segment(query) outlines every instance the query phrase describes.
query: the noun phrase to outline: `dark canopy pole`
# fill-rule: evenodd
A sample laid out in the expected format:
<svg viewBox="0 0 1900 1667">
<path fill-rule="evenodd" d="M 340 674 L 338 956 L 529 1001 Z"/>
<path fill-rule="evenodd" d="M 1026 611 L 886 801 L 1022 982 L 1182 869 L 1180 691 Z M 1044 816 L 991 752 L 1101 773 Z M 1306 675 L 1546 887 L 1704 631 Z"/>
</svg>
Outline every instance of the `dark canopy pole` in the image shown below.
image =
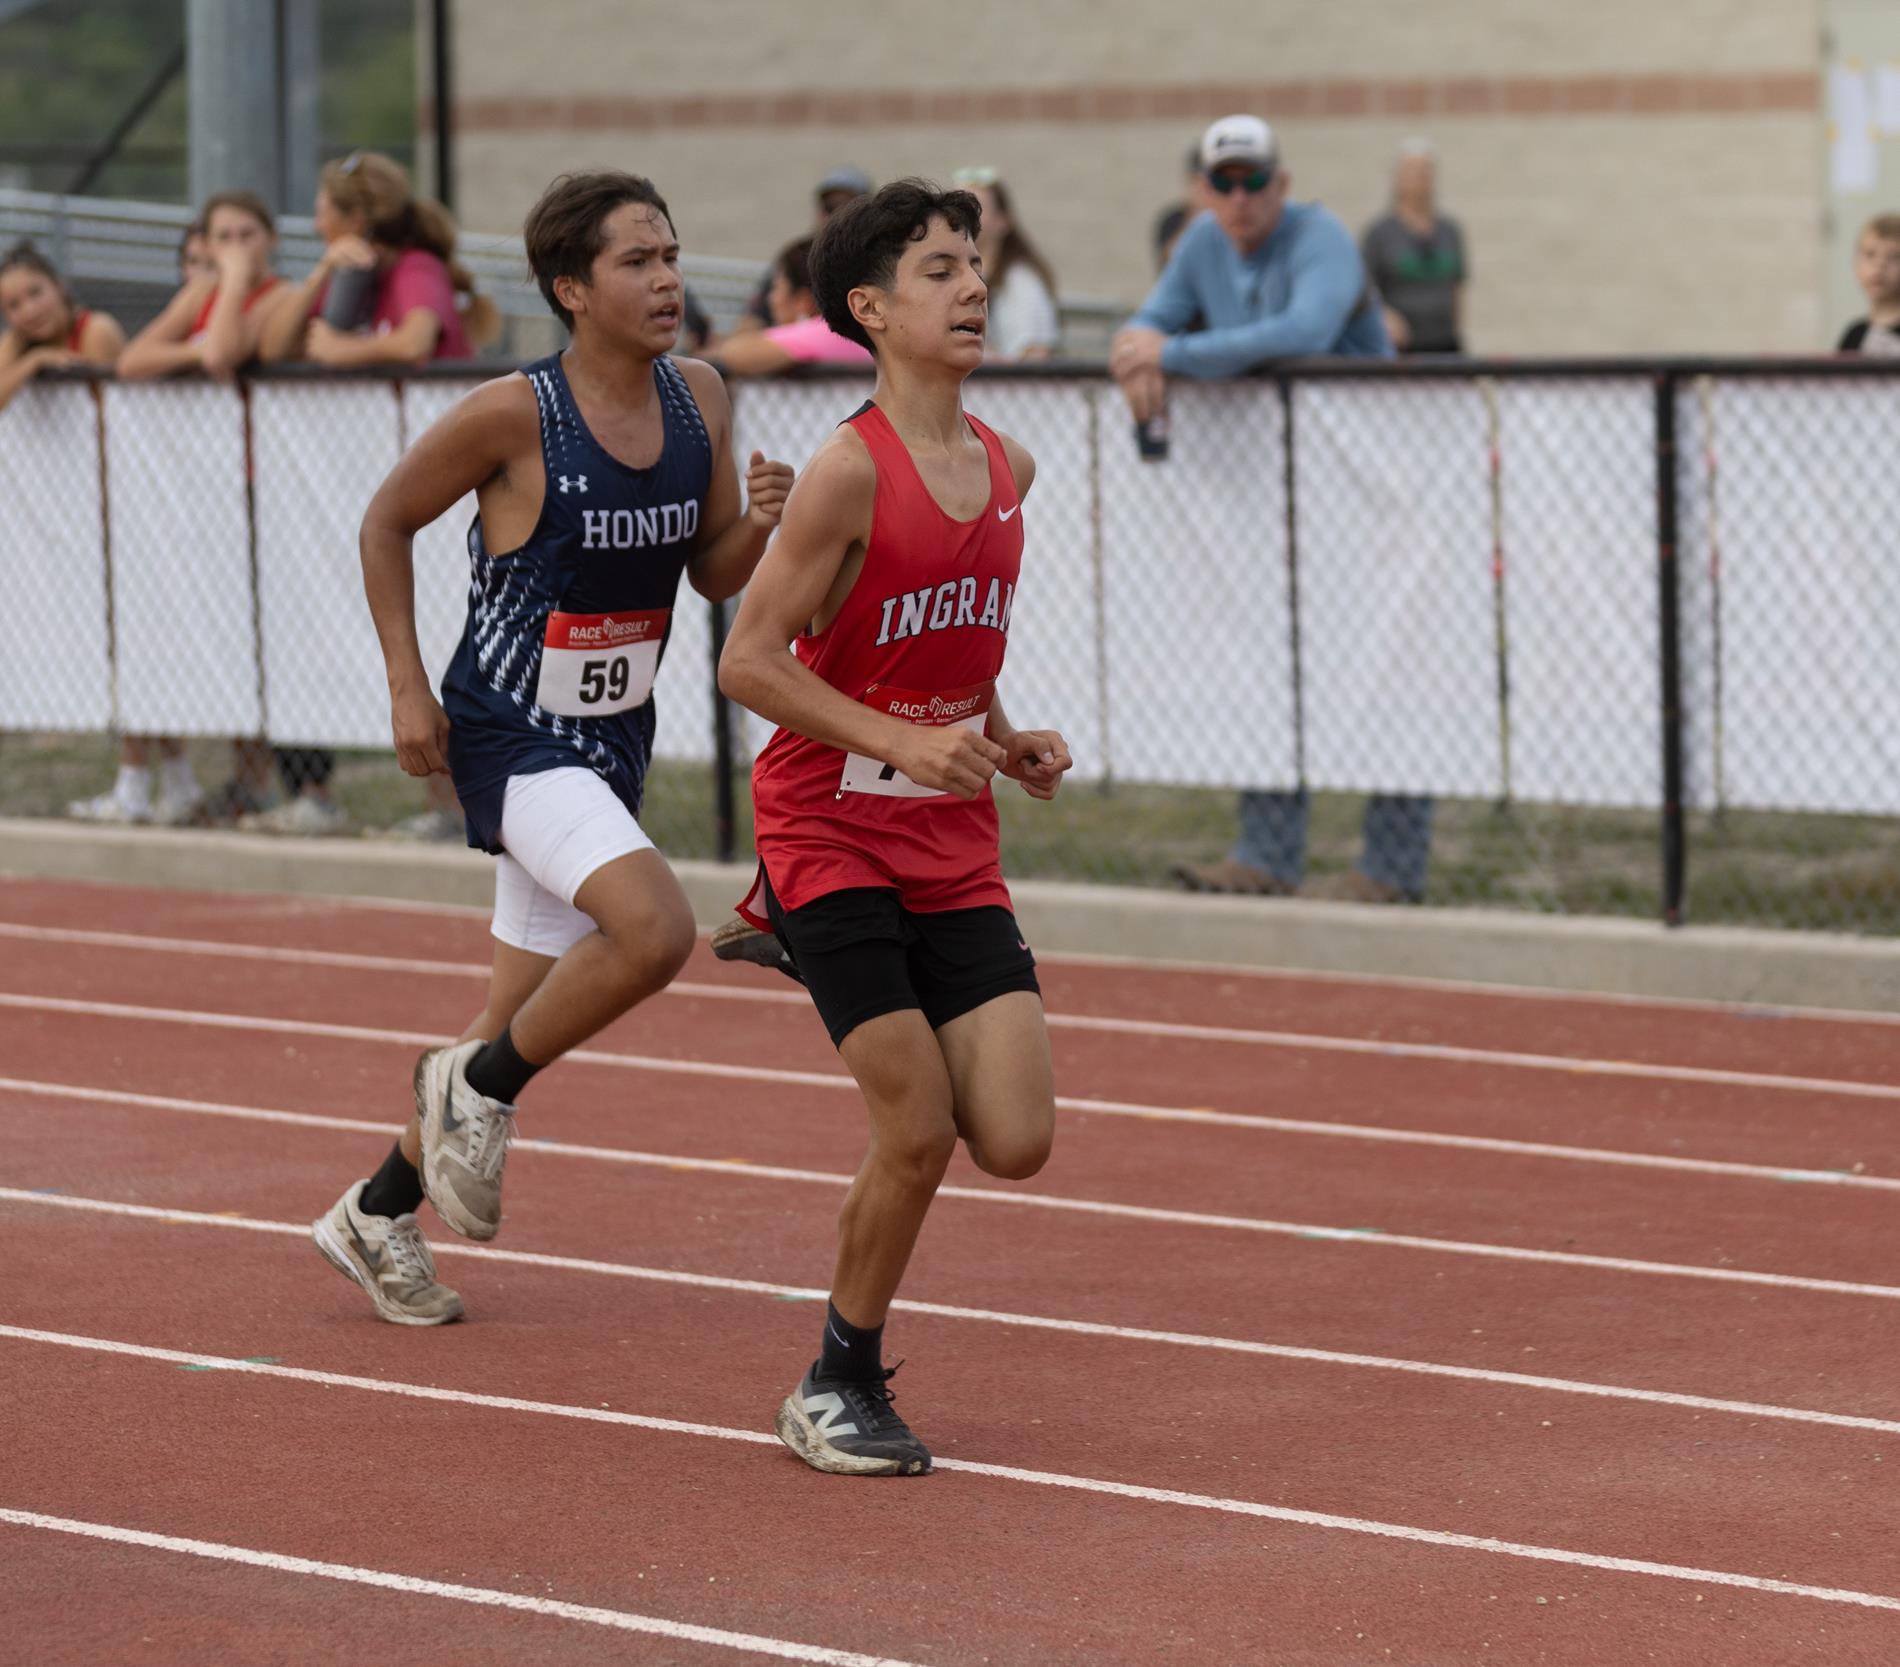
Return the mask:
<svg viewBox="0 0 1900 1667">
<path fill-rule="evenodd" d="M 68 195 L 83 195 L 90 189 L 106 166 L 116 157 L 126 141 L 186 66 L 186 45 L 181 41 L 113 127 L 88 158 L 66 188 Z"/>
<path fill-rule="evenodd" d="M 733 717 L 731 704 L 718 687 L 717 671 L 727 634 L 727 604 L 723 602 L 709 603 L 711 615 L 711 661 L 713 674 L 714 762 L 714 844 L 718 860 L 726 864 L 735 860 L 737 823 L 734 759 Z"/>
<path fill-rule="evenodd" d="M 1677 376 L 1665 371 L 1654 378 L 1662 752 L 1662 919 L 1668 926 L 1682 925 L 1686 874 L 1686 842 L 1684 812 L 1683 719 L 1680 643 L 1680 584 L 1677 452 Z"/>
<path fill-rule="evenodd" d="M 453 89 L 450 28 L 451 24 L 449 0 L 431 0 L 431 39 L 435 166 L 435 196 L 446 207 L 454 209 L 454 172 Z"/>
</svg>

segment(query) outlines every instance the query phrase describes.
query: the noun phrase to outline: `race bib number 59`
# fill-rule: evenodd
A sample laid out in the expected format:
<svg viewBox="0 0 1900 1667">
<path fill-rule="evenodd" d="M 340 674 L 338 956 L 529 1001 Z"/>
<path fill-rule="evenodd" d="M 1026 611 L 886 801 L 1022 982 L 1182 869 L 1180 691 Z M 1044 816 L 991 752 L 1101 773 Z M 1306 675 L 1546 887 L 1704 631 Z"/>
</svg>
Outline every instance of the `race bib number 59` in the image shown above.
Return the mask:
<svg viewBox="0 0 1900 1667">
<path fill-rule="evenodd" d="M 863 695 L 863 703 L 913 723 L 935 727 L 958 726 L 982 732 L 993 697 L 994 681 L 934 694 L 874 685 Z M 916 798 L 945 797 L 943 790 L 920 785 L 888 763 L 856 754 L 847 754 L 839 791 Z"/>
<path fill-rule="evenodd" d="M 593 615 L 552 612 L 548 619 L 535 703 L 548 712 L 575 717 L 607 715 L 637 708 L 647 700 L 652 688 L 670 610 L 660 610 Z"/>
</svg>

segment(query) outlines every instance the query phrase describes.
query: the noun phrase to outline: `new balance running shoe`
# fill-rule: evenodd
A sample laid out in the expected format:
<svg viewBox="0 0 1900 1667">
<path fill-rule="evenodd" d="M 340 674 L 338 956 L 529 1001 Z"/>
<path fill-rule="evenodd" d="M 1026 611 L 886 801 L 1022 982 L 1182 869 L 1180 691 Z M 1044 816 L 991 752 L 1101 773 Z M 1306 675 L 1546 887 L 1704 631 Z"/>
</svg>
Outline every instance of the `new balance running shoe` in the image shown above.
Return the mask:
<svg viewBox="0 0 1900 1667">
<path fill-rule="evenodd" d="M 774 933 L 762 931 L 741 917 L 736 917 L 714 930 L 711 937 L 711 947 L 717 959 L 729 961 L 742 961 L 778 970 L 799 983 L 804 981 L 791 957 Z"/>
<path fill-rule="evenodd" d="M 414 1071 L 415 1104 L 421 1121 L 421 1176 L 427 1197 L 445 1223 L 462 1236 L 477 1240 L 493 1239 L 500 1226 L 502 1179 L 508 1144 L 514 1134 L 514 1107 L 482 1096 L 467 1084 L 466 1067 L 483 1043 L 475 1040 L 423 1053 Z"/>
<path fill-rule="evenodd" d="M 434 1261 L 413 1213 L 390 1218 L 363 1213 L 358 1206 L 366 1180 L 353 1184 L 326 1215 L 313 1223 L 313 1239 L 324 1258 L 367 1293 L 379 1316 L 395 1324 L 418 1326 L 440 1325 L 460 1318 L 464 1311 L 459 1294 L 436 1281 Z"/>
<path fill-rule="evenodd" d="M 775 1423 L 776 1434 L 807 1464 L 823 1472 L 851 1475 L 921 1475 L 932 1470 L 932 1456 L 895 1411 L 888 1383 L 897 1368 L 885 1369 L 869 1381 L 818 1379 L 816 1362 L 781 1405 Z"/>
</svg>

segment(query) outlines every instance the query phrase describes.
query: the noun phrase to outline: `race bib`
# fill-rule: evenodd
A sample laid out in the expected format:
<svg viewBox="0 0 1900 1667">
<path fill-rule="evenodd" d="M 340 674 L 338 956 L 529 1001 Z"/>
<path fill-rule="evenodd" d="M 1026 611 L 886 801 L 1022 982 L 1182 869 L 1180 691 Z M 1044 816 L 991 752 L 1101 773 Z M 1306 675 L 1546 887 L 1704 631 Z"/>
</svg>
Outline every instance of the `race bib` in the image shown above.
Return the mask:
<svg viewBox="0 0 1900 1667">
<path fill-rule="evenodd" d="M 873 685 L 862 697 L 864 703 L 913 723 L 935 727 L 958 726 L 982 732 L 993 697 L 994 680 L 975 685 L 934 694 Z M 943 790 L 920 785 L 888 763 L 853 753 L 846 756 L 839 791 L 913 798 L 949 797 Z"/>
<path fill-rule="evenodd" d="M 573 717 L 609 715 L 640 707 L 650 695 L 671 610 L 662 609 L 593 615 L 553 612 L 548 617 L 541 669 L 535 696 L 537 705 L 548 712 Z"/>
</svg>

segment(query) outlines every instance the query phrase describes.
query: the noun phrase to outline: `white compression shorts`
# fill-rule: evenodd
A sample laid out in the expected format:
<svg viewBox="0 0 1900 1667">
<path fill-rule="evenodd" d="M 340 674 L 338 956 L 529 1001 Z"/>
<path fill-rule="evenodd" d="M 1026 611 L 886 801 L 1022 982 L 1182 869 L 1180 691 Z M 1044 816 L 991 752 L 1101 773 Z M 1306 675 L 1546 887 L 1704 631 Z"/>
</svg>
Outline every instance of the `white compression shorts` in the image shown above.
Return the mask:
<svg viewBox="0 0 1900 1667">
<path fill-rule="evenodd" d="M 631 853 L 655 847 L 618 795 L 596 774 L 585 768 L 561 768 L 509 779 L 505 788 L 501 825 L 502 854 L 498 858 L 492 935 L 500 941 L 533 954 L 556 958 L 597 928 L 594 920 L 574 905 L 575 896 L 588 878 L 606 863 Z"/>
</svg>

